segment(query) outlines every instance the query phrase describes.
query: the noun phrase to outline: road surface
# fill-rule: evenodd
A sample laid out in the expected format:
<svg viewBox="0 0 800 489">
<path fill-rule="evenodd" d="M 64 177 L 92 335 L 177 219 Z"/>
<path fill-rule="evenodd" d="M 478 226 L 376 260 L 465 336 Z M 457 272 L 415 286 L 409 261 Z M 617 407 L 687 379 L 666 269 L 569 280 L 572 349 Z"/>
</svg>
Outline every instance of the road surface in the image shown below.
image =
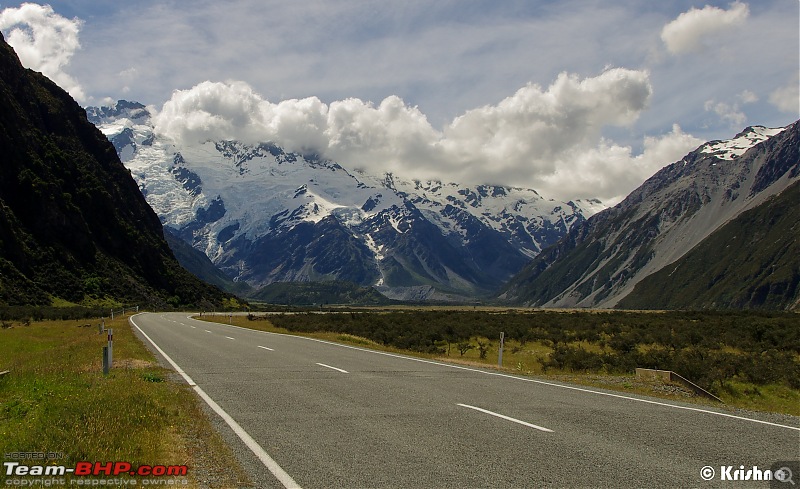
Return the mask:
<svg viewBox="0 0 800 489">
<path fill-rule="evenodd" d="M 131 321 L 146 336 L 145 343 L 171 362 L 217 410 L 217 424 L 258 487 L 349 488 L 662 487 L 770 487 L 770 482 L 726 481 L 755 468 L 764 472 L 778 462 L 800 460 L 800 420 L 794 417 L 729 411 L 549 382 L 372 351 L 305 338 L 261 332 L 190 319 L 186 314 L 137 314 Z"/>
</svg>

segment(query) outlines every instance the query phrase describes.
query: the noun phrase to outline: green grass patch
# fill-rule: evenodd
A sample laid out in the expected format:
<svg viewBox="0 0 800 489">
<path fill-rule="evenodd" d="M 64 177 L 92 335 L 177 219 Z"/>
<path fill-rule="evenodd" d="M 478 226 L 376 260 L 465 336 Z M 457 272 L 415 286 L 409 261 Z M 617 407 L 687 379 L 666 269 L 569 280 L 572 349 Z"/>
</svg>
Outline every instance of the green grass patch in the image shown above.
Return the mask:
<svg viewBox="0 0 800 489">
<path fill-rule="evenodd" d="M 69 467 L 80 461 L 126 461 L 134 465 L 189 465 L 189 480 L 196 484 L 194 472 L 209 470 L 207 465 L 236 464 L 229 450 L 213 430 L 192 390 L 182 383 L 169 381 L 171 372 L 158 366 L 153 356 L 133 333 L 126 318 L 106 322 L 106 327 L 114 328 L 114 367 L 108 375 L 102 374 L 101 351 L 108 337 L 98 331 L 98 320 L 32 322 L 28 327 L 18 323 L 0 331 L 0 371 L 9 370 L 9 374 L 0 377 L 0 454 L 16 452 L 52 452 L 64 454 L 57 462 Z M 221 478 L 221 487 L 234 485 L 245 476 L 233 472 Z"/>
<path fill-rule="evenodd" d="M 759 410 L 778 412 L 800 416 L 800 391 L 781 385 L 772 384 L 764 385 L 757 385 L 750 383 L 735 381 L 729 381 L 718 391 L 718 395 L 724 402 L 744 409 Z"/>
</svg>

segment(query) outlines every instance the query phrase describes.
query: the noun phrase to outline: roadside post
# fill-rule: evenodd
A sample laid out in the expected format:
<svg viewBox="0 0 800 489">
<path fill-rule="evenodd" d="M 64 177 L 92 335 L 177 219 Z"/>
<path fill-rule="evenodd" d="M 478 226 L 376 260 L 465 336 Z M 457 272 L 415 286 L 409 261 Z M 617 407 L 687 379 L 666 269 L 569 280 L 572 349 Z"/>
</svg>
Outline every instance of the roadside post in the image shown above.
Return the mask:
<svg viewBox="0 0 800 489">
<path fill-rule="evenodd" d="M 108 354 L 108 366 L 110 369 L 113 363 L 113 328 L 110 328 L 106 331 L 108 331 L 108 344 L 106 348 L 107 348 Z"/>
<path fill-rule="evenodd" d="M 498 367 L 502 367 L 503 352 L 504 344 L 504 332 L 500 332 L 500 342 L 498 356 Z"/>
<path fill-rule="evenodd" d="M 109 346 L 102 346 L 102 363 L 103 375 L 108 375 L 110 369 Z"/>
</svg>

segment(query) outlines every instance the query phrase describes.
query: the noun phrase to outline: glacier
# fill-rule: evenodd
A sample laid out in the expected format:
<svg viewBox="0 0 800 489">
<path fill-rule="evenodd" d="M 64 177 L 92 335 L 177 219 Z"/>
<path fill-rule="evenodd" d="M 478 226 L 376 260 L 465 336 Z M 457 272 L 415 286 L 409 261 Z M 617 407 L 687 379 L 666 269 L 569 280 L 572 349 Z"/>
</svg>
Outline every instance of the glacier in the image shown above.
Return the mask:
<svg viewBox="0 0 800 489">
<path fill-rule="evenodd" d="M 606 207 L 594 199 L 563 202 L 544 197 L 532 189 L 493 185 L 470 185 L 413 179 L 391 173 L 369 174 L 316 155 L 288 152 L 273 143 L 246 144 L 239 141 L 210 141 L 191 146 L 179 146 L 155 133 L 148 107 L 135 102 L 120 101 L 112 107 L 87 107 L 87 116 L 108 137 L 162 223 L 236 281 L 244 281 L 256 288 L 281 281 L 349 280 L 376 287 L 390 297 L 418 296 L 421 288 L 426 298 L 464 298 L 485 295 L 496 289 L 545 248 L 565 235 L 573 226 Z"/>
</svg>

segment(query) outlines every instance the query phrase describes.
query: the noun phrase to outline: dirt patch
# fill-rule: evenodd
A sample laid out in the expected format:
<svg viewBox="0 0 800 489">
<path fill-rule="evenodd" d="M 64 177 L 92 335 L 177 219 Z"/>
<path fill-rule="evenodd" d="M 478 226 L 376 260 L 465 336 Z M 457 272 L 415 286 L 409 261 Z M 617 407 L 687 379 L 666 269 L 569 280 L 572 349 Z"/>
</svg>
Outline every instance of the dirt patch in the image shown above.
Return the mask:
<svg viewBox="0 0 800 489">
<path fill-rule="evenodd" d="M 121 369 L 143 369 L 155 367 L 158 365 L 154 362 L 146 360 L 134 359 L 124 359 L 116 361 L 115 359 L 113 367 Z"/>
<path fill-rule="evenodd" d="M 657 380 L 639 380 L 634 377 L 628 376 L 598 375 L 554 375 L 547 377 L 550 379 L 608 388 L 618 390 L 657 395 L 661 397 L 694 399 L 699 397 L 694 392 L 679 384 Z"/>
</svg>

